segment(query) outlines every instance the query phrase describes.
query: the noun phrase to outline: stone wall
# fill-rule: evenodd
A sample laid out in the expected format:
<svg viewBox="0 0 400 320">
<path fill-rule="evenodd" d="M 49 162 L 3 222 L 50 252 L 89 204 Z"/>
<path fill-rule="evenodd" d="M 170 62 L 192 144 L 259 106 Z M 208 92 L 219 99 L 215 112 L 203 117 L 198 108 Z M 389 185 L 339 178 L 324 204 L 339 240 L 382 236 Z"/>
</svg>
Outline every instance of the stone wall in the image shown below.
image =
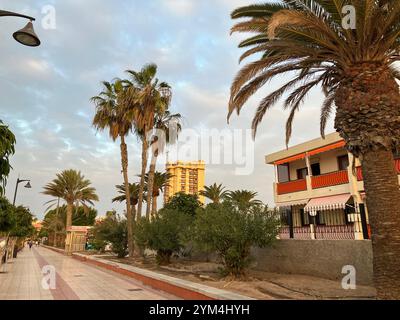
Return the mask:
<svg viewBox="0 0 400 320">
<path fill-rule="evenodd" d="M 343 266 L 350 265 L 355 267 L 357 284 L 372 286 L 372 248 L 371 241 L 367 240 L 277 240 L 272 247 L 262 249 L 258 248 L 252 248 L 253 262 L 251 268 L 255 270 L 285 274 L 299 274 L 312 276 L 335 280 L 341 279 L 346 275 L 341 273 Z M 218 261 L 216 254 L 207 254 L 196 252 L 192 252 L 191 259 L 199 261 Z"/>
<path fill-rule="evenodd" d="M 271 272 L 293 274 L 300 274 L 313 276 L 336 280 L 343 278 L 342 269 L 344 265 L 351 265 L 355 267 L 357 283 L 361 285 L 372 285 L 372 248 L 371 241 L 363 240 L 358 241 L 352 240 L 279 240 L 270 248 L 261 249 L 257 248 L 252 249 L 252 254 L 255 259 L 252 268 L 256 270 Z"/>
</svg>

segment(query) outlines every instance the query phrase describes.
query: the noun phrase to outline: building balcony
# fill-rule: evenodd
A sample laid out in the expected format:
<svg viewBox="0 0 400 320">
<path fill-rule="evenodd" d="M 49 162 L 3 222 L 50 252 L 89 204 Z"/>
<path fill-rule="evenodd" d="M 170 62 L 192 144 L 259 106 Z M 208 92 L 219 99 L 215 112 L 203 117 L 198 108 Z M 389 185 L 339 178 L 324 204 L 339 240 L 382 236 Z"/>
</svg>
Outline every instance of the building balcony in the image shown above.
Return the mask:
<svg viewBox="0 0 400 320">
<path fill-rule="evenodd" d="M 326 174 L 311 177 L 311 181 L 312 189 L 317 189 L 344 184 L 348 184 L 349 182 L 349 178 L 347 169 L 342 171 L 339 171 L 333 172 Z"/>
<path fill-rule="evenodd" d="M 300 179 L 302 180 L 288 181 L 290 182 L 278 183 L 276 186 L 278 195 L 286 194 L 295 192 L 306 191 L 307 189 L 307 183 L 306 179 Z"/>
</svg>

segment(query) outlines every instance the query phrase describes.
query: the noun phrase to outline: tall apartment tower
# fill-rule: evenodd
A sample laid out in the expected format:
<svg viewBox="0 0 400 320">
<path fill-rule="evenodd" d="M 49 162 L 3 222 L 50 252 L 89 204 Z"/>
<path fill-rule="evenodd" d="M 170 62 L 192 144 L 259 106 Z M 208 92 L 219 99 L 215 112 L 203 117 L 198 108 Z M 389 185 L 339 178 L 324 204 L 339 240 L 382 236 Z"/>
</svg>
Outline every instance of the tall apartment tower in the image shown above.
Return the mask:
<svg viewBox="0 0 400 320">
<path fill-rule="evenodd" d="M 201 161 L 187 162 L 177 161 L 176 163 L 172 163 L 168 162 L 166 166 L 166 171 L 172 175 L 172 177 L 164 191 L 164 203 L 168 202 L 168 200 L 176 194 L 182 192 L 188 194 L 198 194 L 202 190 L 204 190 L 205 180 L 205 162 Z M 199 201 L 204 204 L 205 202 L 205 198 L 199 195 Z"/>
</svg>

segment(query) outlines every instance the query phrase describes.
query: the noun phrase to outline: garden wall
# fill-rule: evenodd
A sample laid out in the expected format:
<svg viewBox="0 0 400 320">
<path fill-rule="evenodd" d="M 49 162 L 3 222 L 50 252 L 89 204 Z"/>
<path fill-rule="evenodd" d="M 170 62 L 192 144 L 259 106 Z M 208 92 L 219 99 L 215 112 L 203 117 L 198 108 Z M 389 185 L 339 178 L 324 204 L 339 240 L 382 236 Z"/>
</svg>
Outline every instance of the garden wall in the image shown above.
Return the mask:
<svg viewBox="0 0 400 320">
<path fill-rule="evenodd" d="M 365 240 L 281 240 L 277 240 L 272 247 L 262 249 L 256 248 L 251 249 L 254 260 L 252 264 L 252 269 L 261 271 L 285 274 L 298 274 L 307 275 L 335 280 L 342 279 L 345 275 L 341 273 L 343 266 L 348 265 L 354 266 L 356 270 L 356 278 L 357 284 L 364 285 L 372 285 L 372 250 L 371 241 Z M 216 258 L 214 254 L 208 255 L 196 253 L 191 258 L 195 260 L 206 260 L 215 261 Z"/>
<path fill-rule="evenodd" d="M 372 285 L 372 248 L 371 241 L 363 240 L 358 241 L 352 240 L 278 240 L 271 248 L 257 249 L 252 249 L 252 254 L 255 259 L 253 269 L 270 272 L 308 275 L 335 280 L 343 279 L 342 268 L 346 265 L 351 265 L 355 267 L 357 283 L 363 285 Z"/>
</svg>

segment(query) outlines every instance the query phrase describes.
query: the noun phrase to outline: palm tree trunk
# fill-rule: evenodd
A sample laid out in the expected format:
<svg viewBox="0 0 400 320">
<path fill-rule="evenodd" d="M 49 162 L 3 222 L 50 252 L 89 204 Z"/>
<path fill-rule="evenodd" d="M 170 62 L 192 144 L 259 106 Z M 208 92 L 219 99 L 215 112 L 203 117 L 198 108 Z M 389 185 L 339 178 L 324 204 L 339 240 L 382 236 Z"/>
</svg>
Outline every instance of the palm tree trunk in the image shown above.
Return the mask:
<svg viewBox="0 0 400 320">
<path fill-rule="evenodd" d="M 364 180 L 364 184 L 367 196 L 367 204 L 372 232 L 374 279 L 379 298 L 384 299 L 400 299 L 400 265 L 399 261 L 400 249 L 400 209 L 399 211 L 400 198 L 399 183 L 392 152 L 383 150 L 369 152 L 363 155 L 362 167 Z"/>
<path fill-rule="evenodd" d="M 150 219 L 150 214 L 154 215 L 155 214 L 154 210 L 152 206 L 153 191 L 154 183 L 154 178 L 156 166 L 157 158 L 157 150 L 155 150 L 152 154 L 152 156 L 149 170 L 148 183 L 147 201 L 146 216 L 147 219 Z"/>
<path fill-rule="evenodd" d="M 157 213 L 157 200 L 158 196 L 153 196 L 152 203 L 152 217 L 155 217 Z"/>
<path fill-rule="evenodd" d="M 400 299 L 400 266 L 399 262 L 400 250 L 400 198 L 399 181 L 394 165 L 393 150 L 400 150 L 400 100 L 399 87 L 394 79 L 391 71 L 387 67 L 369 63 L 364 63 L 347 70 L 346 79 L 338 90 L 335 99 L 336 109 L 335 127 L 344 139 L 348 150 L 361 160 L 366 194 L 368 211 L 372 234 L 374 280 L 379 299 Z"/>
<path fill-rule="evenodd" d="M 67 202 L 67 209 L 66 226 L 66 230 L 70 227 L 72 226 L 72 222 L 73 208 L 73 203 L 69 202 Z"/>
<path fill-rule="evenodd" d="M 128 155 L 127 146 L 125 142 L 125 139 L 123 135 L 120 136 L 121 140 L 120 146 L 121 154 L 121 160 L 123 175 L 125 189 L 126 205 L 127 226 L 128 240 L 128 245 L 129 257 L 132 257 L 134 252 L 133 239 L 133 232 L 132 228 L 133 228 L 132 220 L 131 203 L 130 191 L 128 175 Z"/>
<path fill-rule="evenodd" d="M 140 181 L 139 194 L 139 199 L 137 211 L 137 219 L 138 221 L 141 217 L 142 209 L 145 180 L 145 177 L 147 165 L 147 160 L 148 144 L 146 136 L 144 134 L 142 141 L 142 164 Z"/>
</svg>

